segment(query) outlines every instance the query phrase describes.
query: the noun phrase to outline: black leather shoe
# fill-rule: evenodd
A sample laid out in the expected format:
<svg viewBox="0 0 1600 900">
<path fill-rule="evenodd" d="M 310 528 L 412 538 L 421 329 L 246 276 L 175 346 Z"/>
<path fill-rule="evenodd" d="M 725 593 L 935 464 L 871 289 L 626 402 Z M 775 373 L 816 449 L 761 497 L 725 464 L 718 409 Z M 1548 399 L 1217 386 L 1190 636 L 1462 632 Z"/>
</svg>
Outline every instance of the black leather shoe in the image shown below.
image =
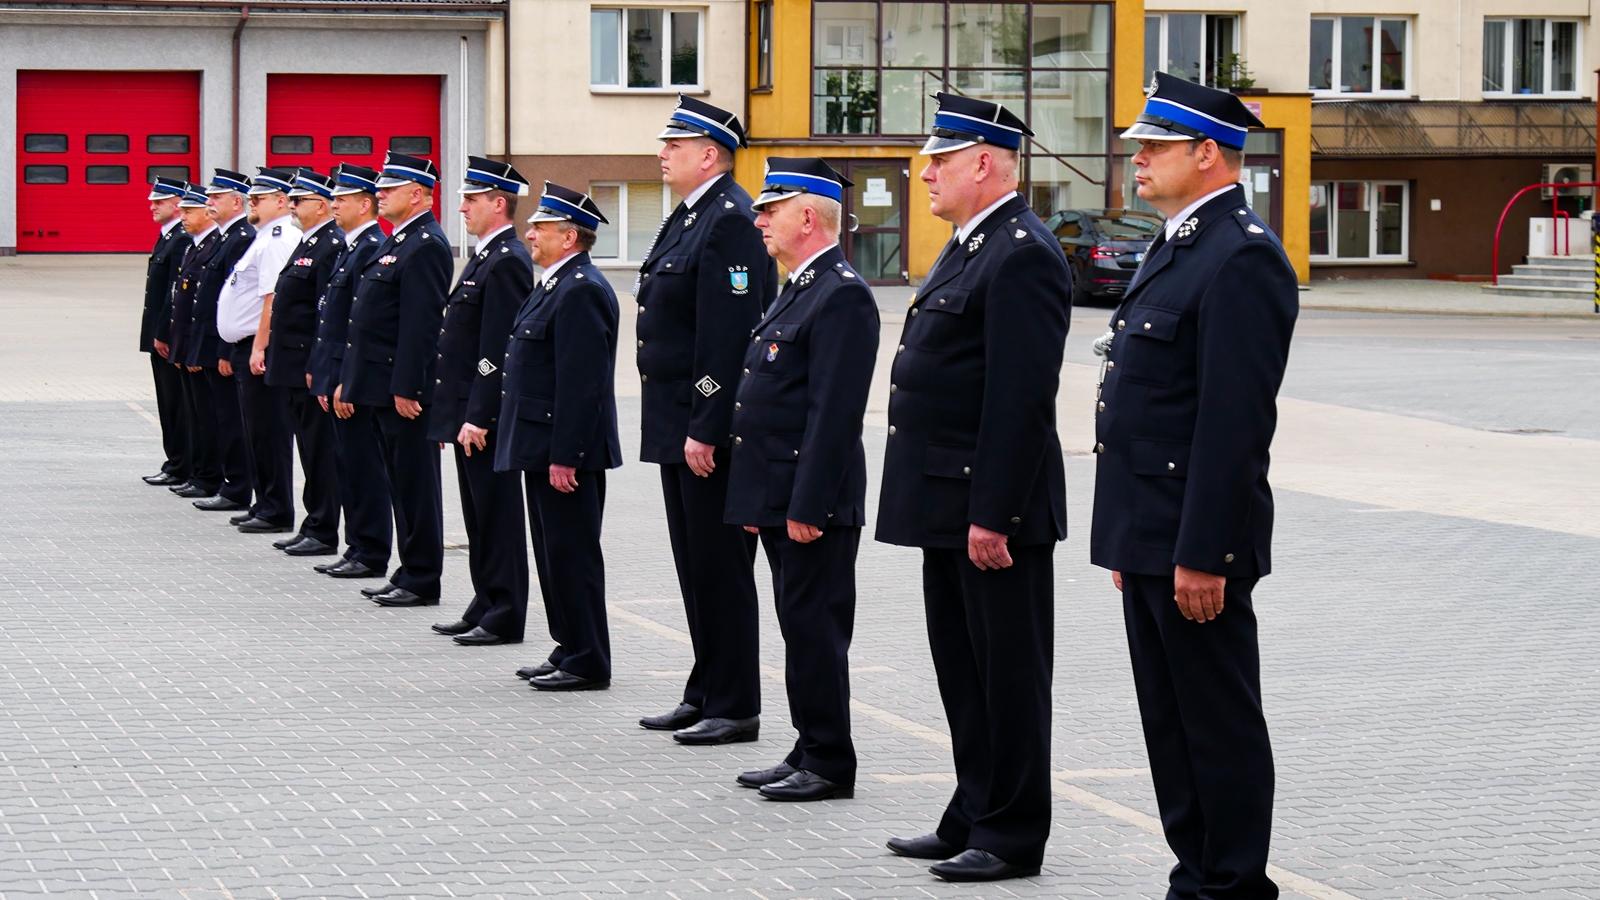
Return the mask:
<svg viewBox="0 0 1600 900">
<path fill-rule="evenodd" d="M 853 785 L 843 785 L 832 782 L 816 774 L 803 770 L 797 770 L 786 779 L 760 787 L 760 792 L 763 797 L 770 800 L 792 802 L 805 802 L 830 799 L 853 799 Z"/>
<path fill-rule="evenodd" d="M 324 574 L 337 578 L 357 578 L 380 577 L 385 573 L 370 568 L 355 559 L 346 559 L 325 570 Z"/>
<path fill-rule="evenodd" d="M 534 689 L 542 691 L 578 691 L 607 689 L 610 683 L 608 679 L 585 679 L 558 669 L 551 673 L 530 679 L 530 684 Z"/>
<path fill-rule="evenodd" d="M 214 492 L 206 490 L 205 488 L 192 484 L 185 484 L 171 489 L 174 494 L 180 497 L 191 499 L 200 498 L 206 498 L 214 496 Z"/>
<path fill-rule="evenodd" d="M 402 607 L 437 606 L 440 602 L 439 598 L 426 599 L 406 589 L 395 587 L 390 591 L 370 598 L 376 603 L 385 607 Z"/>
<path fill-rule="evenodd" d="M 919 859 L 936 860 L 946 860 L 961 853 L 961 848 L 943 841 L 935 834 L 929 834 L 912 838 L 890 838 L 886 846 L 897 856 Z"/>
<path fill-rule="evenodd" d="M 273 548 L 286 551 L 289 547 L 299 543 L 305 539 L 305 535 L 297 533 L 287 538 L 278 540 L 273 542 Z"/>
<path fill-rule="evenodd" d="M 235 511 L 245 509 L 245 504 L 227 498 L 219 494 L 194 502 L 195 508 L 207 511 Z"/>
<path fill-rule="evenodd" d="M 476 627 L 465 634 L 456 635 L 453 639 L 455 643 L 468 646 L 488 646 L 506 643 L 504 639 L 480 627 Z"/>
<path fill-rule="evenodd" d="M 750 788 L 759 788 L 779 782 L 796 773 L 795 768 L 785 762 L 771 768 L 742 773 L 736 777 L 736 781 L 740 786 Z"/>
<path fill-rule="evenodd" d="M 983 882 L 1003 880 L 1012 878 L 1036 876 L 1041 871 L 1039 866 L 1025 866 L 1013 865 L 986 851 L 970 847 L 954 858 L 930 866 L 930 872 L 941 879 L 951 882 Z"/>
<path fill-rule="evenodd" d="M 148 476 L 143 476 L 142 479 L 145 483 L 154 486 L 171 486 L 185 483 L 185 480 L 165 472 L 158 472 L 157 474 Z"/>
<path fill-rule="evenodd" d="M 674 733 L 673 737 L 675 741 L 688 745 L 718 745 L 739 742 L 752 742 L 758 740 L 759 730 L 759 716 L 746 719 L 708 718 Z"/>
<path fill-rule="evenodd" d="M 229 525 L 238 526 L 256 517 L 254 512 L 248 511 L 229 518 Z"/>
<path fill-rule="evenodd" d="M 351 557 L 342 557 L 339 559 L 324 563 L 314 565 L 314 571 L 323 574 L 328 574 L 331 570 L 341 566 L 350 561 Z"/>
<path fill-rule="evenodd" d="M 702 718 L 702 712 L 699 708 L 687 703 L 681 703 L 678 707 L 670 713 L 664 715 L 644 717 L 639 720 L 640 726 L 647 729 L 676 731 L 697 724 Z"/>
<path fill-rule="evenodd" d="M 455 622 L 447 624 L 441 623 L 435 623 L 431 627 L 434 632 L 442 635 L 451 636 L 455 636 L 465 634 L 473 630 L 476 626 L 462 619 Z"/>
<path fill-rule="evenodd" d="M 517 677 L 526 680 L 530 680 L 541 677 L 550 675 L 558 671 L 557 667 L 552 664 L 546 662 L 536 666 L 519 668 L 515 673 Z"/>
<path fill-rule="evenodd" d="M 372 598 L 382 594 L 388 593 L 397 587 L 393 582 L 385 582 L 384 584 L 361 589 L 361 595 Z"/>
<path fill-rule="evenodd" d="M 283 533 L 291 530 L 291 525 L 275 523 L 261 517 L 252 517 L 238 524 L 238 530 L 242 533 L 262 534 L 269 533 Z"/>
<path fill-rule="evenodd" d="M 309 537 L 303 537 L 298 541 L 282 549 L 290 556 L 302 557 L 334 555 L 338 552 L 336 547 Z"/>
</svg>

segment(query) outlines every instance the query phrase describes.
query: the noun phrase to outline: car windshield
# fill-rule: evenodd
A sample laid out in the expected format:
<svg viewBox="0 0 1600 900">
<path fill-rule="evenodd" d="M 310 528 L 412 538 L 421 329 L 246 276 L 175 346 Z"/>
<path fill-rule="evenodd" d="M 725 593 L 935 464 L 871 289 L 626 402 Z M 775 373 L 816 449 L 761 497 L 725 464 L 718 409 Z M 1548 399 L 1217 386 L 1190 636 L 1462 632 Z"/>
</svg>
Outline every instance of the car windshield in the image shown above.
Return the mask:
<svg viewBox="0 0 1600 900">
<path fill-rule="evenodd" d="M 1107 217 L 1095 216 L 1094 221 L 1097 229 L 1109 240 L 1145 240 L 1152 239 L 1162 224 L 1154 219 L 1138 217 Z"/>
</svg>

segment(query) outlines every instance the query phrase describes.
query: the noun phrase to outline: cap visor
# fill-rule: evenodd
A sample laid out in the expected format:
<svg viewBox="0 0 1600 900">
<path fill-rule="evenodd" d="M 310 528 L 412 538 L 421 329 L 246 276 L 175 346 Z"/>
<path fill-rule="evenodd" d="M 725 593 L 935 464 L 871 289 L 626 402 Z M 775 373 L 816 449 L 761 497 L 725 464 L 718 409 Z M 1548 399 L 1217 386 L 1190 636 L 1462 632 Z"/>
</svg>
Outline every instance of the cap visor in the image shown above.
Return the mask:
<svg viewBox="0 0 1600 900">
<path fill-rule="evenodd" d="M 936 155 L 955 151 L 976 145 L 978 141 L 961 138 L 951 138 L 935 135 L 930 137 L 919 152 L 920 155 Z"/>
<path fill-rule="evenodd" d="M 550 213 L 541 209 L 535 212 L 527 221 L 530 224 L 541 222 L 560 222 L 571 221 L 566 217 Z"/>
<path fill-rule="evenodd" d="M 458 193 L 464 195 L 484 193 L 495 189 L 494 186 L 470 182 L 466 182 L 458 189 Z"/>
<path fill-rule="evenodd" d="M 788 192 L 764 192 L 755 200 L 751 204 L 752 209 L 758 209 L 766 205 L 782 201 L 799 195 L 803 192 L 797 191 L 790 191 Z"/>
<path fill-rule="evenodd" d="M 1177 132 L 1148 123 L 1137 123 L 1120 134 L 1119 138 L 1131 140 L 1188 141 L 1195 140 L 1193 136 Z"/>
<path fill-rule="evenodd" d="M 418 183 L 415 179 L 409 179 L 386 175 L 380 175 L 376 182 L 376 187 L 380 189 L 391 188 L 407 184 Z"/>
<path fill-rule="evenodd" d="M 153 192 L 148 195 L 147 200 L 152 201 L 171 198 L 174 199 L 182 199 L 176 195 L 160 192 Z"/>
<path fill-rule="evenodd" d="M 677 138 L 695 138 L 708 137 L 710 136 L 702 132 L 692 131 L 675 124 L 670 124 L 663 132 L 658 135 L 658 140 L 665 140 Z"/>
</svg>

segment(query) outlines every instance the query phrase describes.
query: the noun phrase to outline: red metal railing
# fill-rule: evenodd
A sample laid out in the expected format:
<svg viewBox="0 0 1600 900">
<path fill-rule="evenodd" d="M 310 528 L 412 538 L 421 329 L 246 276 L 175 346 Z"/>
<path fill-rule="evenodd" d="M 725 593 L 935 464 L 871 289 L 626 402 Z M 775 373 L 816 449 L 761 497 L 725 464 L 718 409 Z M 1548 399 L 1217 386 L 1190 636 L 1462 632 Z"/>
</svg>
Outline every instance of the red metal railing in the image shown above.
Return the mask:
<svg viewBox="0 0 1600 900">
<path fill-rule="evenodd" d="M 1498 263 L 1502 228 L 1505 220 L 1516 201 L 1529 191 L 1544 188 L 1600 187 L 1600 182 L 1559 184 L 1545 183 L 1530 185 L 1519 190 L 1506 204 L 1499 218 L 1496 229 L 1493 247 L 1492 278 L 1494 284 L 1498 284 Z M 1567 255 L 1570 255 L 1570 215 L 1560 211 L 1557 207 L 1559 190 L 1552 195 L 1552 229 L 1557 221 L 1562 221 L 1565 231 Z M 1560 249 L 1555 240 L 1555 234 L 1552 234 L 1552 249 Z"/>
</svg>

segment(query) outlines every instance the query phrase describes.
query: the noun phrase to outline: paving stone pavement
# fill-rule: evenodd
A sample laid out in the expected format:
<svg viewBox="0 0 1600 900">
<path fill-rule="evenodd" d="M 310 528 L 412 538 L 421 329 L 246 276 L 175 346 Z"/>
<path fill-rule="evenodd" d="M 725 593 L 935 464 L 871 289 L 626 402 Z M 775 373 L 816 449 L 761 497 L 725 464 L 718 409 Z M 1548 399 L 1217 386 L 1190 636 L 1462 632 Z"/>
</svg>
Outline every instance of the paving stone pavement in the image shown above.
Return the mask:
<svg viewBox="0 0 1600 900">
<path fill-rule="evenodd" d="M 616 681 L 608 693 L 536 695 L 511 673 L 542 656 L 546 643 L 466 650 L 428 632 L 468 600 L 465 552 L 447 551 L 444 607 L 384 611 L 293 559 L 136 479 L 152 470 L 158 451 L 153 425 L 125 400 L 0 402 L 0 862 L 0 896 L 241 898 L 402 897 L 1161 897 L 1169 854 L 1158 835 L 1117 599 L 1104 572 L 1086 565 L 1092 460 L 1067 458 L 1072 537 L 1058 550 L 1054 732 L 1057 784 L 1051 845 L 1041 878 L 988 886 L 946 886 L 881 848 L 885 837 L 928 830 L 952 787 L 945 726 L 925 645 L 915 552 L 863 541 L 853 680 L 861 780 L 856 800 L 793 806 L 767 803 L 731 783 L 736 771 L 773 764 L 792 741 L 777 671 L 782 650 L 763 583 L 764 739 L 730 748 L 685 749 L 633 721 L 672 706 L 689 664 L 654 467 L 632 462 L 611 475 L 606 539 Z M 1280 491 L 1276 571 L 1259 589 L 1266 708 L 1276 750 L 1278 797 L 1273 859 L 1293 900 L 1600 897 L 1600 595 L 1591 578 L 1600 543 L 1591 538 Z M 1293 357 L 1319 360 L 1304 397 L 1352 404 L 1365 369 L 1341 370 L 1337 339 Z M 1495 426 L 1493 379 L 1479 379 L 1469 404 L 1431 393 L 1408 399 L 1410 415 Z M 1494 343 L 1433 341 L 1427 367 L 1473 369 L 1501 351 Z M 621 400 L 626 459 L 636 458 L 638 400 Z M 868 427 L 869 459 L 881 459 L 882 428 Z M 1525 385 L 1507 381 L 1501 403 L 1513 407 Z M 543 634 L 535 598 L 528 633 Z"/>
</svg>

